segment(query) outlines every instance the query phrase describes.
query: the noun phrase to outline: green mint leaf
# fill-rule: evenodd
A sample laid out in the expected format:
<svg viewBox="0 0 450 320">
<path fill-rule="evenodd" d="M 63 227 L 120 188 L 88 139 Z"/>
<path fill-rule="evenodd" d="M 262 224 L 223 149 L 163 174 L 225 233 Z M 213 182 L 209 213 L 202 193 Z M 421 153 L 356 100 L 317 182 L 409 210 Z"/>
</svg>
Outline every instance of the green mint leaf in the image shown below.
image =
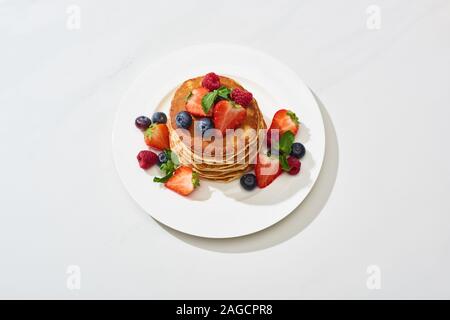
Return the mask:
<svg viewBox="0 0 450 320">
<path fill-rule="evenodd" d="M 288 154 L 291 152 L 291 148 L 295 138 L 294 134 L 290 131 L 286 131 L 281 137 L 279 143 L 279 150 L 284 153 L 287 154 Z"/>
<path fill-rule="evenodd" d="M 172 160 L 168 160 L 167 162 L 162 164 L 160 168 L 166 175 L 175 171 L 175 166 Z"/>
<path fill-rule="evenodd" d="M 204 96 L 203 95 L 202 102 L 201 101 L 203 111 L 207 114 L 213 106 L 218 94 L 218 91 L 216 90 L 212 91 L 214 92 L 210 92 Z"/>
<path fill-rule="evenodd" d="M 166 156 L 166 157 L 168 160 L 172 160 L 172 151 L 170 149 L 166 149 L 163 151 Z"/>
<path fill-rule="evenodd" d="M 176 169 L 180 164 L 180 162 L 176 153 L 173 152 L 169 149 L 164 150 L 164 152 L 166 155 L 167 159 L 172 161 Z"/>
<path fill-rule="evenodd" d="M 169 179 L 170 179 L 179 165 L 179 161 L 177 155 L 170 150 L 171 149 L 167 149 L 163 151 L 168 159 L 166 163 L 161 164 L 160 169 L 164 174 L 164 176 L 162 177 L 154 177 L 153 181 L 155 182 L 164 183 Z"/>
<path fill-rule="evenodd" d="M 283 155 L 280 155 L 280 164 L 283 171 L 289 171 L 291 168 L 288 163 L 287 160 L 287 156 L 285 154 L 281 154 Z"/>
<path fill-rule="evenodd" d="M 165 183 L 166 182 L 172 177 L 173 173 L 172 171 L 171 173 L 164 175 L 166 176 L 160 177 L 155 177 L 153 178 L 153 182 L 161 183 Z"/>
<path fill-rule="evenodd" d="M 218 96 L 224 99 L 230 100 L 229 99 L 231 98 L 229 96 L 231 92 L 231 90 L 225 87 L 220 87 L 217 91 Z"/>
<path fill-rule="evenodd" d="M 180 162 L 178 157 L 176 153 L 171 152 L 170 158 L 173 163 L 176 169 L 180 164 Z"/>
</svg>

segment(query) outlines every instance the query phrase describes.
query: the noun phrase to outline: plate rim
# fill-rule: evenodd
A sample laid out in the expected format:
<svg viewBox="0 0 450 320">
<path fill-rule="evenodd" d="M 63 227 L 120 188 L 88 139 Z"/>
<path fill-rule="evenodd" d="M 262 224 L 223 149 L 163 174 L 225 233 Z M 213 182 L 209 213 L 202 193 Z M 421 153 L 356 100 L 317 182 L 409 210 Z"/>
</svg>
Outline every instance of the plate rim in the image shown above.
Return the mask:
<svg viewBox="0 0 450 320">
<path fill-rule="evenodd" d="M 115 169 L 125 189 L 133 201 L 147 214 L 159 223 L 175 231 L 198 237 L 216 239 L 227 239 L 236 238 L 253 234 L 264 230 L 279 223 L 295 211 L 310 194 L 316 183 L 322 171 L 324 158 L 325 158 L 326 146 L 325 126 L 322 113 L 312 91 L 297 73 L 284 63 L 271 55 L 253 47 L 227 43 L 215 42 L 210 43 L 196 44 L 179 48 L 157 58 L 143 67 L 141 72 L 132 80 L 120 99 L 116 108 L 111 138 L 112 146 L 112 152 Z M 306 89 L 306 93 L 311 101 L 313 102 L 320 120 L 322 148 L 321 156 L 315 159 L 318 168 L 312 182 L 303 198 L 285 213 L 270 224 L 249 232 L 232 235 L 221 235 L 217 236 L 200 234 L 195 232 L 191 232 L 177 228 L 156 217 L 136 199 L 127 185 L 118 164 L 115 148 L 117 129 L 119 122 L 119 115 L 125 100 L 133 89 L 134 86 L 147 74 L 149 70 L 182 53 L 207 48 L 210 50 L 213 48 L 230 48 L 235 50 L 258 55 L 265 58 L 276 64 L 284 69 L 283 71 L 288 72 Z"/>
</svg>

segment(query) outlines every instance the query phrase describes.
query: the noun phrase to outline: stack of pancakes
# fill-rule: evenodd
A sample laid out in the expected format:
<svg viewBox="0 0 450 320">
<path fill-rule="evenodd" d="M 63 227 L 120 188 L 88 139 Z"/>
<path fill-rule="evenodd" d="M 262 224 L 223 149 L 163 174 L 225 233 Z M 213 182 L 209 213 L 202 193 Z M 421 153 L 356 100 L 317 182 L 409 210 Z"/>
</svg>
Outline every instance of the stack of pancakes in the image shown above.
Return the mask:
<svg viewBox="0 0 450 320">
<path fill-rule="evenodd" d="M 267 128 L 261 112 L 255 99 L 246 107 L 247 114 L 245 119 L 237 130 L 235 135 L 221 137 L 202 137 L 194 134 L 195 122 L 198 118 L 193 116 L 193 123 L 189 129 L 177 129 L 175 118 L 178 113 L 185 110 L 186 98 L 192 90 L 201 87 L 202 77 L 198 77 L 186 81 L 177 89 L 172 100 L 171 105 L 168 124 L 170 135 L 170 143 L 171 149 L 178 157 L 180 163 L 191 167 L 198 173 L 200 177 L 211 180 L 227 182 L 241 177 L 241 175 L 252 168 L 262 140 L 260 130 Z M 221 85 L 230 89 L 239 88 L 244 89 L 240 84 L 229 78 L 220 76 Z"/>
</svg>

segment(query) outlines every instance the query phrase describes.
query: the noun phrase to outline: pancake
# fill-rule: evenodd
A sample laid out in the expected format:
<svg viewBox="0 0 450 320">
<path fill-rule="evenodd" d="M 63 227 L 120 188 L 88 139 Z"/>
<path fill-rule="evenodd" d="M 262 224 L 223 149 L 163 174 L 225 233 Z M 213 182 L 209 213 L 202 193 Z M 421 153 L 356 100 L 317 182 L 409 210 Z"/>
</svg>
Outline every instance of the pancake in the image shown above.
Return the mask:
<svg viewBox="0 0 450 320">
<path fill-rule="evenodd" d="M 175 121 L 176 115 L 180 112 L 186 110 L 186 98 L 192 90 L 200 87 L 203 77 L 197 77 L 186 81 L 177 89 L 172 100 L 169 115 L 168 127 L 170 134 L 170 143 L 172 151 L 178 156 L 180 163 L 191 167 L 198 173 L 200 177 L 211 180 L 227 182 L 240 177 L 244 173 L 252 168 L 256 155 L 260 148 L 260 138 L 258 134 L 262 129 L 266 129 L 266 125 L 262 114 L 258 106 L 256 99 L 252 99 L 251 103 L 246 107 L 247 115 L 243 122 L 238 129 L 242 130 L 240 135 L 217 140 L 211 139 L 204 139 L 194 136 L 194 123 L 198 118 L 193 115 L 193 125 L 187 130 L 178 130 Z M 223 76 L 219 76 L 221 85 L 230 89 L 239 88 L 245 90 L 242 86 L 232 79 Z"/>
</svg>

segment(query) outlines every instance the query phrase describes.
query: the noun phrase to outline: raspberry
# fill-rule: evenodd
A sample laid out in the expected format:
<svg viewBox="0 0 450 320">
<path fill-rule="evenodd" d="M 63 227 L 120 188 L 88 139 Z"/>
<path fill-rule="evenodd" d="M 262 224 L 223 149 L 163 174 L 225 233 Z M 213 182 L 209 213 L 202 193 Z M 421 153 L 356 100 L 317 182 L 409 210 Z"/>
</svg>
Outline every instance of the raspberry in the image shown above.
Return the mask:
<svg viewBox="0 0 450 320">
<path fill-rule="evenodd" d="M 253 97 L 252 93 L 249 92 L 239 88 L 235 88 L 231 93 L 231 99 L 237 103 L 243 106 L 248 106 L 251 102 L 253 98 Z"/>
<path fill-rule="evenodd" d="M 287 160 L 288 164 L 291 168 L 289 172 L 287 172 L 291 175 L 295 175 L 299 173 L 300 172 L 301 164 L 300 160 L 292 156 L 289 156 Z"/>
<path fill-rule="evenodd" d="M 211 91 L 218 89 L 221 86 L 219 76 L 212 72 L 205 75 L 202 81 L 202 86 L 207 89 Z"/>
<path fill-rule="evenodd" d="M 158 159 L 158 157 L 154 152 L 147 150 L 143 150 L 142 152 L 141 150 L 137 156 L 137 159 L 139 163 L 139 166 L 143 169 L 148 169 L 156 163 L 157 163 Z"/>
</svg>

